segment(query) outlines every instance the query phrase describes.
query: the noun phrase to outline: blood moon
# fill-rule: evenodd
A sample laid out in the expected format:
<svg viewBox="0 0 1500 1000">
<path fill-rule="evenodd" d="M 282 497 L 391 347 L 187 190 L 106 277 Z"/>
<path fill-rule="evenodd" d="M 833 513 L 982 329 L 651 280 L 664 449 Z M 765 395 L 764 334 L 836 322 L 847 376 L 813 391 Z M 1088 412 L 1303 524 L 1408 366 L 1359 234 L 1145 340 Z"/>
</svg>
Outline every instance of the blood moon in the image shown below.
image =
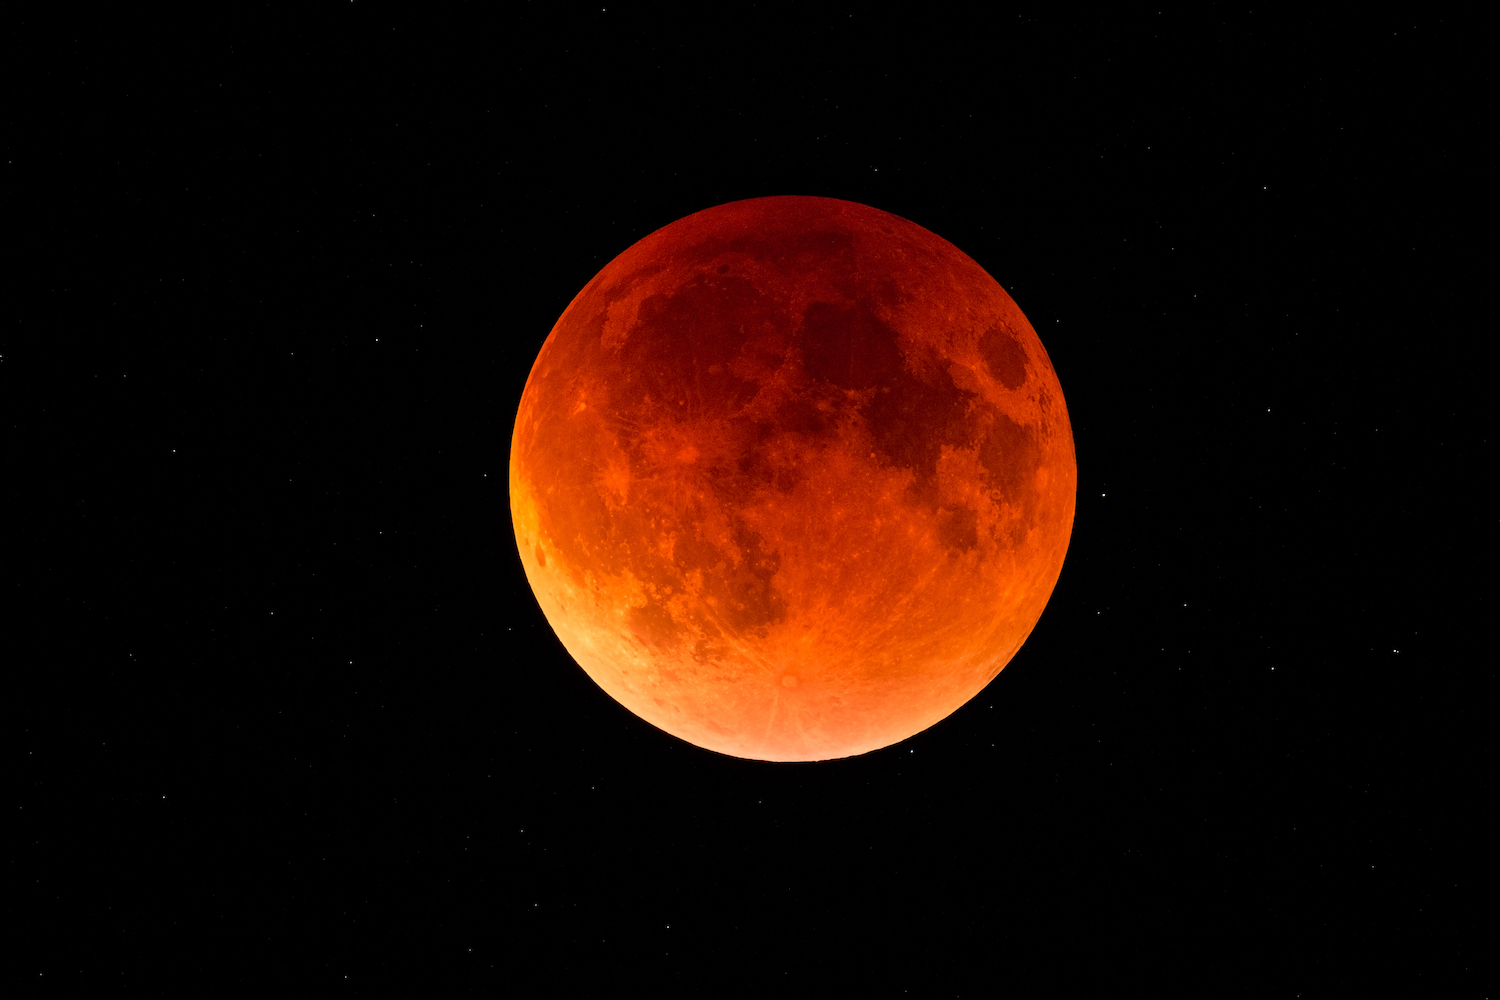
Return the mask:
<svg viewBox="0 0 1500 1000">
<path fill-rule="evenodd" d="M 1010 297 L 978 264 L 945 240 L 907 220 L 863 205 L 821 197 L 768 197 L 726 204 L 690 215 L 645 237 L 602 269 L 562 313 L 531 370 L 514 424 L 509 475 L 513 523 L 523 566 L 541 607 L 567 650 L 604 690 L 647 722 L 700 747 L 739 757 L 783 761 L 843 758 L 890 745 L 935 724 L 979 692 L 1008 662 L 1036 623 L 1060 574 L 1075 514 L 1076 464 L 1070 424 L 1057 376 L 1039 338 Z"/>
</svg>

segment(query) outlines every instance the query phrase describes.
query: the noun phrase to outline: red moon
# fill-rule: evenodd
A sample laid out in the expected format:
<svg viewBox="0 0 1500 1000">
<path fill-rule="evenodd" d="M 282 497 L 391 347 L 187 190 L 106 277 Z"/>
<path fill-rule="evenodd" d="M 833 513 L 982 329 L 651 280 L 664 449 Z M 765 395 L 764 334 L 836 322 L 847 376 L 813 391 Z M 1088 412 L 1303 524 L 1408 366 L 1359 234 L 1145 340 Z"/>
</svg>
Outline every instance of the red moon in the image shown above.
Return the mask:
<svg viewBox="0 0 1500 1000">
<path fill-rule="evenodd" d="M 598 685 L 637 716 L 686 741 L 723 754 L 774 762 L 853 757 L 895 743 L 938 723 L 986 686 L 1015 654 L 1038 620 L 1061 572 L 1074 518 L 1077 470 L 1070 424 L 1057 374 L 1033 328 L 998 282 L 955 246 L 911 221 L 860 204 L 815 197 L 768 197 L 726 204 L 688 216 L 640 240 L 601 270 L 561 314 L 532 368 L 516 417 L 508 470 L 513 524 L 522 562 L 540 606 L 565 647 Z"/>
</svg>

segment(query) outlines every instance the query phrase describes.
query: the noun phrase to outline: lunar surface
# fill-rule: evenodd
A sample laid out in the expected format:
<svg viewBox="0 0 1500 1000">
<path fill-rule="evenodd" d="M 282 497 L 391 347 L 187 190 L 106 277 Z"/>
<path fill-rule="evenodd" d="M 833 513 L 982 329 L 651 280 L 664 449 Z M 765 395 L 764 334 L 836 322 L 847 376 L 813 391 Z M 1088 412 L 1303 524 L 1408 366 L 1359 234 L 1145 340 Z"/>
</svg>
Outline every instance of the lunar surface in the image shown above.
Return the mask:
<svg viewBox="0 0 1500 1000">
<path fill-rule="evenodd" d="M 825 198 L 773 197 L 726 204 L 688 216 L 644 238 L 605 267 L 569 304 L 539 352 L 519 407 L 510 451 L 510 498 L 519 553 L 536 598 L 564 646 L 602 689 L 644 720 L 688 742 L 723 754 L 774 761 L 838 759 L 894 744 L 943 719 L 986 686 L 1015 654 L 1038 620 L 1060 574 L 1074 518 L 1077 461 L 1059 380 L 1037 334 L 1007 293 L 967 255 L 915 223 L 863 205 Z"/>
</svg>

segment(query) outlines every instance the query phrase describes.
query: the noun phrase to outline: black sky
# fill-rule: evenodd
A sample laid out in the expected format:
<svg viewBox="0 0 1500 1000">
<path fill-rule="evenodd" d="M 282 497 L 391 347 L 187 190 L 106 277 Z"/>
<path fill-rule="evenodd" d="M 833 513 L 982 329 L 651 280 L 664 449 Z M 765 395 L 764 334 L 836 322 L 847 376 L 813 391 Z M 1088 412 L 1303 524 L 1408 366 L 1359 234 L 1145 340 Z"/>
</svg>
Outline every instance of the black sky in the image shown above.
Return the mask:
<svg viewBox="0 0 1500 1000">
<path fill-rule="evenodd" d="M 1474 849 L 1494 776 L 1488 757 L 1494 657 L 1468 651 L 1488 612 L 1490 409 L 1482 344 L 1493 339 L 1494 79 L 1477 25 L 1437 13 L 1315 21 L 1221 6 L 1083 20 L 1039 8 L 972 21 L 953 12 L 751 8 L 693 17 L 553 4 L 396 12 L 362 3 L 194 21 L 44 23 L 8 13 L 13 75 L 4 164 L 15 254 L 0 382 L 12 443 L 14 635 L 18 916 L 26 928 L 16 981 L 157 985 L 272 980 L 367 994 L 399 980 L 581 995 L 642 985 L 707 997 L 763 992 L 1079 995 L 1100 978 L 1116 994 L 1322 996 L 1400 980 L 1455 996 L 1487 996 L 1490 882 Z M 845 197 L 905 216 L 959 245 L 1010 292 L 1041 335 L 1067 394 L 1081 474 L 1075 532 L 1060 583 L 1035 633 L 993 685 L 948 720 L 896 747 L 844 762 L 773 766 L 712 755 L 653 729 L 604 696 L 561 649 L 532 597 L 515 552 L 505 483 L 511 422 L 533 358 L 560 311 L 599 268 L 642 236 L 695 210 L 741 198 L 787 193 Z"/>
</svg>

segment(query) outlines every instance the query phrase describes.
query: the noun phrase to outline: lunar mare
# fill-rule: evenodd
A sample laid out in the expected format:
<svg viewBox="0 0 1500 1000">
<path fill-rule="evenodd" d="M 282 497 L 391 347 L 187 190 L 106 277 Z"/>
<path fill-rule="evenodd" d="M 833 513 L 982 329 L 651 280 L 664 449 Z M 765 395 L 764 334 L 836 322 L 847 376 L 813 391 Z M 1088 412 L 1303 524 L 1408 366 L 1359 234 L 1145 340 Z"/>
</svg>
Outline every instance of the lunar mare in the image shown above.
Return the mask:
<svg viewBox="0 0 1500 1000">
<path fill-rule="evenodd" d="M 1039 338 L 1008 294 L 971 258 L 921 226 L 870 207 L 832 199 L 777 196 L 727 204 L 688 216 L 640 240 L 599 272 L 564 311 L 536 359 L 518 409 L 511 446 L 510 497 L 519 555 L 538 601 L 564 646 L 600 687 L 644 720 L 693 744 L 733 756 L 782 761 L 842 758 L 890 745 L 935 724 L 975 695 L 1005 666 L 1036 624 L 1060 574 L 1074 516 L 1076 469 L 1072 435 L 1059 381 Z"/>
</svg>

